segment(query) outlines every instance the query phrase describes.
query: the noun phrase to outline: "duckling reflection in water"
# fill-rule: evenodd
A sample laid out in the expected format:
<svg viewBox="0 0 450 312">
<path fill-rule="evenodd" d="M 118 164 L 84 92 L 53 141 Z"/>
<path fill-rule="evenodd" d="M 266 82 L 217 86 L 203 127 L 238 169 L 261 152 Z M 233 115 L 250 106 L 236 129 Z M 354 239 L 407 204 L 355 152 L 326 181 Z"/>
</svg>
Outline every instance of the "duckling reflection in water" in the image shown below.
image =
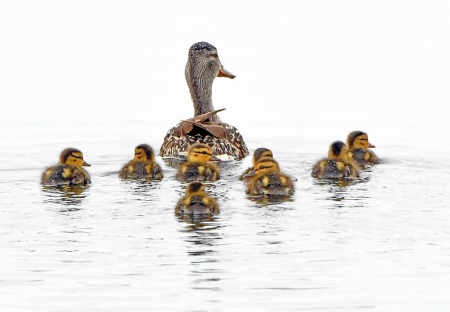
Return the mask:
<svg viewBox="0 0 450 312">
<path fill-rule="evenodd" d="M 161 180 L 163 176 L 162 171 L 160 165 L 155 162 L 155 155 L 153 149 L 149 145 L 145 144 L 140 144 L 135 149 L 135 155 L 133 160 L 128 163 L 122 168 L 120 172 L 119 177 L 125 179 L 127 178 L 132 179 L 140 179 L 145 178 L 155 180 Z"/>
<path fill-rule="evenodd" d="M 208 145 L 196 143 L 198 144 L 191 145 L 188 150 L 188 160 L 179 167 L 176 177 L 178 180 L 185 181 L 217 181 L 220 177 L 220 167 L 212 162 L 221 160 L 212 154 L 212 150 Z"/>
<path fill-rule="evenodd" d="M 253 167 L 249 168 L 243 173 L 239 179 L 241 182 L 244 178 L 244 176 L 252 172 L 253 171 L 257 161 L 262 158 L 269 157 L 269 158 L 273 158 L 273 154 L 272 151 L 266 148 L 260 148 L 256 149 L 253 155 Z"/>
<path fill-rule="evenodd" d="M 60 158 L 60 164 L 49 168 L 45 169 L 41 177 L 41 183 L 45 185 L 82 185 L 86 184 L 91 183 L 90 177 L 86 170 L 83 169 L 82 166 L 92 166 L 84 161 L 82 152 L 80 150 L 73 148 L 67 148 L 61 153 Z"/>
<path fill-rule="evenodd" d="M 80 185 L 73 185 L 53 186 L 43 185 L 43 192 L 46 197 L 45 202 L 50 203 L 62 204 L 68 206 L 77 205 L 81 204 L 82 201 L 87 195 L 82 193 L 90 186 Z"/>
<path fill-rule="evenodd" d="M 328 158 L 325 158 L 317 162 L 313 167 L 311 175 L 312 177 L 321 178 L 334 178 L 355 177 L 359 177 L 359 171 L 356 162 L 353 160 L 349 159 L 346 146 L 342 141 L 336 141 L 331 144 L 329 151 Z"/>
<path fill-rule="evenodd" d="M 205 193 L 203 184 L 198 182 L 192 182 L 187 188 L 185 197 L 181 198 L 178 202 L 175 211 L 176 213 L 185 214 L 201 215 L 202 214 L 217 214 L 219 211 L 219 206 L 216 200 L 211 198 Z"/>
<path fill-rule="evenodd" d="M 348 135 L 347 144 L 349 150 L 348 153 L 349 158 L 355 160 L 359 166 L 379 164 L 378 157 L 371 151 L 367 148 L 375 148 L 375 146 L 369 143 L 368 136 L 367 134 L 361 131 L 354 131 Z"/>
<path fill-rule="evenodd" d="M 288 176 L 281 173 L 277 162 L 272 157 L 266 157 L 259 159 L 255 165 L 254 170 L 248 174 L 244 176 L 245 179 L 249 179 L 247 183 L 247 194 L 256 195 L 281 196 L 288 196 L 293 194 L 295 190 L 292 179 Z"/>
</svg>

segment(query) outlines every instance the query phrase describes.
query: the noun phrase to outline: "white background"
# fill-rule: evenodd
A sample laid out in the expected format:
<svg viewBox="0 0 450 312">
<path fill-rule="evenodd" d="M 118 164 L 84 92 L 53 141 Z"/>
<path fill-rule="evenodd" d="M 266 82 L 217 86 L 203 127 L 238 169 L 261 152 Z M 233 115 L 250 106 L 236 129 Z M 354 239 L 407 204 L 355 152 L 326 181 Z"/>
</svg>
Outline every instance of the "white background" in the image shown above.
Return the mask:
<svg viewBox="0 0 450 312">
<path fill-rule="evenodd" d="M 213 100 L 216 108 L 228 108 L 221 115 L 223 120 L 238 127 L 243 134 L 266 131 L 265 136 L 294 135 L 333 141 L 338 135 L 342 140 L 351 131 L 358 129 L 368 132 L 375 143 L 388 142 L 392 133 L 381 137 L 381 131 L 387 127 L 407 127 L 407 132 L 429 129 L 427 136 L 447 130 L 450 76 L 449 46 L 450 38 L 450 3 L 446 1 L 108 1 L 1 1 L 0 6 L 0 121 L 10 135 L 38 131 L 41 125 L 54 126 L 47 130 L 52 133 L 66 128 L 99 131 L 104 123 L 134 132 L 156 125 L 155 135 L 162 139 L 166 131 L 180 119 L 192 116 L 193 108 L 184 78 L 184 68 L 189 47 L 195 42 L 206 41 L 217 47 L 220 59 L 226 68 L 237 76 L 236 80 L 216 79 L 213 90 Z M 323 134 L 289 132 L 292 126 L 325 129 Z M 133 130 L 132 126 L 141 124 L 141 128 Z M 421 131 L 403 136 L 420 135 Z M 334 128 L 335 136 L 328 131 Z"/>
</svg>

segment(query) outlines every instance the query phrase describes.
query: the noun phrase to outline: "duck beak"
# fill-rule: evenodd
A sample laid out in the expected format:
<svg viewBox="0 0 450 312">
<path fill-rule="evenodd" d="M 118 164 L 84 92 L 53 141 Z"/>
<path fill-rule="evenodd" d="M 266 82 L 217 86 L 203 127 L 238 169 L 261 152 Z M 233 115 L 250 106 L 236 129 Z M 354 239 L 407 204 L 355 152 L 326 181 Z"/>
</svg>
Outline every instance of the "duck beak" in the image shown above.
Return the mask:
<svg viewBox="0 0 450 312">
<path fill-rule="evenodd" d="M 209 161 L 217 162 L 221 162 L 221 159 L 213 155 L 212 155 Z"/>
<path fill-rule="evenodd" d="M 375 146 L 370 143 L 369 144 L 368 148 L 375 148 Z"/>
<path fill-rule="evenodd" d="M 256 175 L 255 171 L 251 171 L 251 172 L 243 176 L 244 179 L 247 179 L 252 177 Z"/>
<path fill-rule="evenodd" d="M 91 166 L 91 165 L 84 161 L 83 165 L 81 166 Z"/>
<path fill-rule="evenodd" d="M 227 77 L 231 79 L 234 79 L 236 76 L 231 73 L 223 68 L 223 67 L 222 65 L 217 76 L 218 77 Z"/>
</svg>

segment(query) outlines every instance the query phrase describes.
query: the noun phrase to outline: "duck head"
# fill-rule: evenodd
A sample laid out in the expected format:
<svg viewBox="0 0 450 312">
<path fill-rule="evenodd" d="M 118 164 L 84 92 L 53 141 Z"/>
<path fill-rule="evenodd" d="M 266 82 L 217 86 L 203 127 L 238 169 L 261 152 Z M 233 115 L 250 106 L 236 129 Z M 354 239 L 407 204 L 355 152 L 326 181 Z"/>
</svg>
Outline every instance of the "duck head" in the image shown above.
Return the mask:
<svg viewBox="0 0 450 312">
<path fill-rule="evenodd" d="M 280 173 L 279 165 L 278 164 L 273 158 L 269 157 L 263 157 L 258 160 L 254 167 L 253 171 L 244 176 L 245 179 L 249 178 L 262 174 L 266 174 L 272 172 Z"/>
<path fill-rule="evenodd" d="M 185 76 L 190 92 L 192 100 L 194 104 L 195 116 L 207 113 L 214 110 L 212 102 L 212 86 L 213 82 L 216 77 L 228 77 L 234 80 L 235 76 L 223 68 L 216 49 L 214 46 L 206 42 L 198 42 L 190 47 L 188 56 L 188 60 L 185 69 Z M 220 119 L 217 115 L 211 116 L 211 121 L 220 121 Z"/>
<path fill-rule="evenodd" d="M 328 158 L 331 159 L 341 160 L 347 162 L 349 161 L 348 157 L 348 153 L 346 145 L 341 141 L 336 141 L 331 144 L 329 149 Z"/>
<path fill-rule="evenodd" d="M 79 168 L 83 166 L 91 166 L 91 165 L 84 161 L 82 152 L 80 150 L 73 148 L 68 148 L 64 150 L 63 150 L 60 156 L 60 163 L 62 164 L 66 164 Z"/>
<path fill-rule="evenodd" d="M 138 145 L 135 149 L 135 152 L 134 161 L 149 161 L 154 162 L 155 155 L 154 154 L 153 150 L 149 145 L 145 144 L 140 144 L 142 145 Z"/>
<path fill-rule="evenodd" d="M 361 148 L 365 149 L 370 148 L 375 148 L 375 146 L 369 143 L 367 134 L 361 131 L 353 131 L 353 132 L 349 134 L 347 141 L 347 145 L 349 149 L 356 148 Z"/>
<path fill-rule="evenodd" d="M 209 161 L 220 161 L 220 159 L 213 155 L 212 150 L 207 145 L 198 143 L 197 144 L 191 145 L 188 150 L 187 155 L 188 153 L 188 161 L 191 162 L 201 163 L 205 163 Z"/>
</svg>

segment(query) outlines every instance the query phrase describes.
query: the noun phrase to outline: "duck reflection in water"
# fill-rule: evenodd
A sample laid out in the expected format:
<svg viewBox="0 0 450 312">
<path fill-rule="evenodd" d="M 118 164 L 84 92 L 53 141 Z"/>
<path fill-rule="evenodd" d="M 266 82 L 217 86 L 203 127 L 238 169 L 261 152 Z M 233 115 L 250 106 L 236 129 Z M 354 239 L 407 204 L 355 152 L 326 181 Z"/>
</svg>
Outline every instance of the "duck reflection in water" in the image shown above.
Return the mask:
<svg viewBox="0 0 450 312">
<path fill-rule="evenodd" d="M 158 201 L 161 197 L 159 190 L 161 189 L 161 184 L 160 180 L 154 180 L 154 181 L 145 178 L 141 179 L 133 180 L 130 179 L 122 180 L 122 184 L 128 188 L 132 196 L 137 196 L 139 199 L 149 203 Z"/>
<path fill-rule="evenodd" d="M 367 199 L 367 191 L 364 187 L 355 189 L 356 186 L 362 185 L 370 180 L 369 176 L 357 179 L 338 178 L 334 179 L 322 179 L 314 180 L 313 184 L 318 186 L 327 188 L 326 199 L 334 202 L 333 208 L 342 208 L 349 203 L 355 204 L 354 207 L 362 207 L 361 200 Z"/>
<path fill-rule="evenodd" d="M 87 193 L 83 194 L 90 186 L 80 185 L 70 186 L 66 185 L 64 186 L 43 186 L 43 193 L 45 197 L 44 203 L 51 203 L 62 204 L 66 206 L 76 206 L 81 204 L 83 199 L 87 196 Z M 75 208 L 69 210 L 79 210 Z"/>
<path fill-rule="evenodd" d="M 190 243 L 187 247 L 189 248 L 188 253 L 191 256 L 202 256 L 208 255 L 214 252 L 210 247 L 217 245 L 218 241 L 224 237 L 217 231 L 223 227 L 219 221 L 217 216 L 211 215 L 177 215 L 178 221 L 183 223 L 186 225 L 180 231 L 188 234 L 184 240 Z"/>
</svg>

